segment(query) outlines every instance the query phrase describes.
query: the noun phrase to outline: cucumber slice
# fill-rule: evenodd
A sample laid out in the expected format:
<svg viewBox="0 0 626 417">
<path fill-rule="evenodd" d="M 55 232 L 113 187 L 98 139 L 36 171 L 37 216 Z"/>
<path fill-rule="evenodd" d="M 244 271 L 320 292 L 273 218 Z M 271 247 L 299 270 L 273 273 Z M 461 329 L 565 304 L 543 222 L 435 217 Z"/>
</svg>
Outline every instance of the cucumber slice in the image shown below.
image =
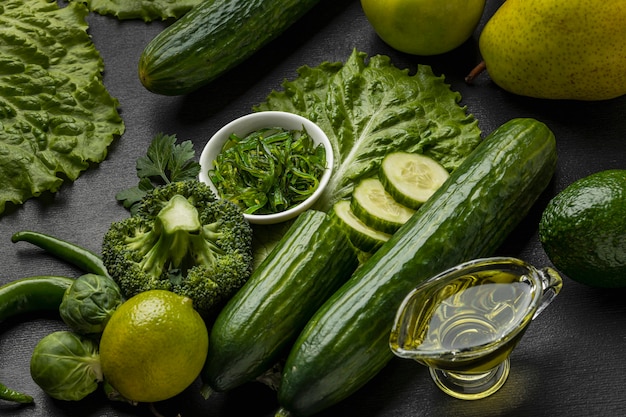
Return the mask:
<svg viewBox="0 0 626 417">
<path fill-rule="evenodd" d="M 404 152 L 394 152 L 384 156 L 379 173 L 379 177 L 385 189 L 397 202 L 410 208 L 416 210 L 450 177 L 448 171 L 436 161 L 431 158 L 421 154 Z"/>
<path fill-rule="evenodd" d="M 338 220 L 340 224 L 344 229 L 353 245 L 364 252 L 373 252 L 385 243 L 391 236 L 391 235 L 372 228 L 368 226 L 355 216 L 350 207 L 351 204 L 349 200 L 341 200 L 334 205 L 331 215 Z"/>
<path fill-rule="evenodd" d="M 355 188 L 353 192 L 350 207 L 355 216 L 368 226 L 386 233 L 393 233 L 409 219 L 416 211 L 398 203 L 384 188 L 379 179 L 373 178 L 368 178 L 361 181 Z"/>
</svg>

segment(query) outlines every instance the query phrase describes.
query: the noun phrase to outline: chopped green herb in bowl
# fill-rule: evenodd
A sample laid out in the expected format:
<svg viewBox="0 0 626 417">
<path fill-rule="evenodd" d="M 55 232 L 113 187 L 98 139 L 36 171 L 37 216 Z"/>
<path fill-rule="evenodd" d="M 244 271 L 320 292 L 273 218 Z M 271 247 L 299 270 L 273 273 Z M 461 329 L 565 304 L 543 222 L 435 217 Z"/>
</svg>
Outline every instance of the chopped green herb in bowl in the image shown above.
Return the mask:
<svg viewBox="0 0 626 417">
<path fill-rule="evenodd" d="M 200 158 L 201 169 L 200 180 L 211 185 L 218 196 L 231 201 L 240 206 L 251 223 L 269 224 L 288 220 L 311 206 L 319 196 L 328 182 L 333 161 L 331 145 L 323 131 L 309 120 L 298 115 L 285 112 L 268 111 L 250 114 L 237 119 L 220 129 L 208 142 Z"/>
</svg>

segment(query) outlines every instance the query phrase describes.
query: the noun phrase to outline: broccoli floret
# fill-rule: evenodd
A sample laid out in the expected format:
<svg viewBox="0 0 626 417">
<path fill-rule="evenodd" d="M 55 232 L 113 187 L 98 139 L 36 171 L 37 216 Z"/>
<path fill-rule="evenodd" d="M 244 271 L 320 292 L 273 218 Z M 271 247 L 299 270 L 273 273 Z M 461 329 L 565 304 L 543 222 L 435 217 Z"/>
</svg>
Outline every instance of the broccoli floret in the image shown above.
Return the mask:
<svg viewBox="0 0 626 417">
<path fill-rule="evenodd" d="M 166 289 L 191 298 L 196 309 L 205 315 L 212 313 L 237 291 L 246 281 L 251 274 L 253 265 L 252 246 L 252 230 L 239 207 L 229 201 L 218 199 L 207 184 L 194 180 L 171 183 L 152 190 L 143 198 L 135 215 L 121 221 L 112 223 L 103 240 L 102 259 L 111 277 L 116 281 L 127 298 L 149 289 Z"/>
</svg>

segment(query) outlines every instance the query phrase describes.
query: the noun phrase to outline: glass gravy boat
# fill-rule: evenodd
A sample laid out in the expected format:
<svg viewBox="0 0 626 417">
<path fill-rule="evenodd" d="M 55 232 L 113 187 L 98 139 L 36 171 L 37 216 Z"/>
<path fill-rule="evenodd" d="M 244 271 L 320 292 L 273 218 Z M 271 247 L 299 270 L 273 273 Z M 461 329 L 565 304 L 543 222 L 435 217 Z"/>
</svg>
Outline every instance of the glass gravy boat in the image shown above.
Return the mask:
<svg viewBox="0 0 626 417">
<path fill-rule="evenodd" d="M 464 263 L 441 273 L 424 282 L 409 293 L 399 307 L 390 337 L 390 348 L 396 356 L 415 360 L 429 367 L 431 376 L 440 389 L 453 397 L 470 400 L 483 398 L 496 392 L 506 381 L 510 368 L 509 355 L 520 340 L 531 321 L 552 302 L 562 287 L 562 279 L 556 271 L 550 268 L 538 269 L 516 258 L 494 257 L 478 259 Z"/>
</svg>

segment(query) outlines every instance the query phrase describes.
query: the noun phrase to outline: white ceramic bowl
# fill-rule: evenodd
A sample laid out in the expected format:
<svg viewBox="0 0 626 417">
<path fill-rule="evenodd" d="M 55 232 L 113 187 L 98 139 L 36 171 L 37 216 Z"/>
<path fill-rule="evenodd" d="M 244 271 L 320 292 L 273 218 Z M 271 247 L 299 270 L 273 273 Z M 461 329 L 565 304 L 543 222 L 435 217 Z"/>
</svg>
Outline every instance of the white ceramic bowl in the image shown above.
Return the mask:
<svg viewBox="0 0 626 417">
<path fill-rule="evenodd" d="M 273 214 L 244 214 L 250 223 L 259 224 L 273 224 L 289 220 L 311 207 L 320 196 L 329 182 L 334 161 L 334 156 L 331 144 L 328 138 L 321 128 L 308 119 L 293 113 L 274 111 L 263 111 L 249 114 L 234 120 L 220 129 L 209 139 L 202 152 L 200 158 L 201 170 L 199 176 L 199 180 L 209 185 L 217 195 L 219 195 L 216 188 L 209 178 L 208 171 L 213 169 L 213 163 L 230 135 L 234 133 L 239 136 L 244 136 L 256 130 L 269 127 L 280 127 L 292 130 L 300 130 L 304 127 L 315 143 L 321 143 L 326 151 L 326 168 L 316 190 L 309 198 L 298 205 L 285 211 Z"/>
</svg>

